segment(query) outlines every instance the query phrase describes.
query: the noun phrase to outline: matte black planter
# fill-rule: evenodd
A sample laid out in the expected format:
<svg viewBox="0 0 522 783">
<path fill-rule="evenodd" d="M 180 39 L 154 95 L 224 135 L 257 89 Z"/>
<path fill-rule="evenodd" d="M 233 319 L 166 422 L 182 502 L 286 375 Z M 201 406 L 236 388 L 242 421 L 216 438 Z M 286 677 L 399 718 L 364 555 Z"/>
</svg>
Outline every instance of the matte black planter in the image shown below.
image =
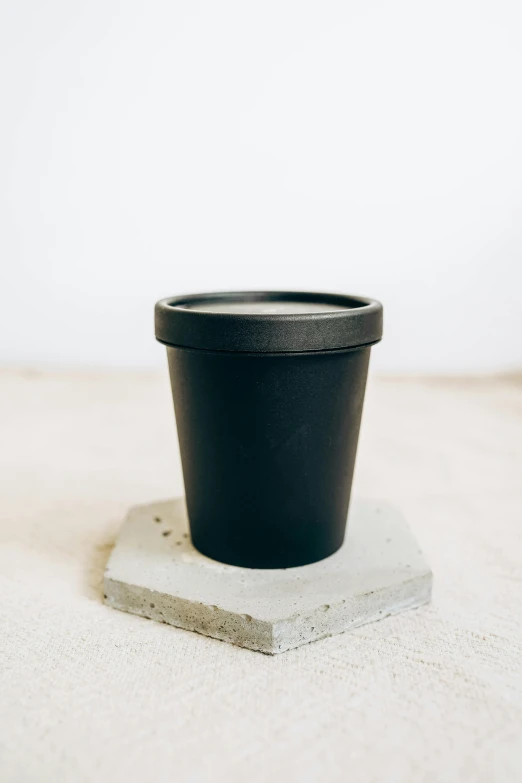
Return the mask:
<svg viewBox="0 0 522 783">
<path fill-rule="evenodd" d="M 247 292 L 188 296 L 162 300 L 156 304 L 156 336 L 167 348 L 186 492 L 186 499 L 193 544 L 205 555 L 228 564 L 257 568 L 284 568 L 312 563 L 332 554 L 343 544 L 371 345 L 382 337 L 382 305 L 373 300 L 350 296 L 285 292 Z"/>
</svg>

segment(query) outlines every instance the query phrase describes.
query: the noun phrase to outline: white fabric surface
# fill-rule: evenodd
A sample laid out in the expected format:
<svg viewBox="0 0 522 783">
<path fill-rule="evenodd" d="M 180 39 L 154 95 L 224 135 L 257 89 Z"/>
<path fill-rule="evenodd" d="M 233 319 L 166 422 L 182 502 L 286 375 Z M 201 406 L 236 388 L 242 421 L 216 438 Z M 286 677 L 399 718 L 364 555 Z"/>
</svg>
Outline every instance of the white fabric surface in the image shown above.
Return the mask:
<svg viewBox="0 0 522 783">
<path fill-rule="evenodd" d="M 370 382 L 357 467 L 356 493 L 396 502 L 409 519 L 436 577 L 432 605 L 273 658 L 115 611 L 101 604 L 101 582 L 104 566 L 121 519 L 130 505 L 181 494 L 181 479 L 167 375 L 128 373 L 48 373 L 3 371 L 0 375 L 1 450 L 0 647 L 0 779 L 2 783 L 108 781 L 331 781 L 406 783 L 520 781 L 522 770 L 522 381 L 513 378 L 470 381 L 380 380 Z"/>
</svg>

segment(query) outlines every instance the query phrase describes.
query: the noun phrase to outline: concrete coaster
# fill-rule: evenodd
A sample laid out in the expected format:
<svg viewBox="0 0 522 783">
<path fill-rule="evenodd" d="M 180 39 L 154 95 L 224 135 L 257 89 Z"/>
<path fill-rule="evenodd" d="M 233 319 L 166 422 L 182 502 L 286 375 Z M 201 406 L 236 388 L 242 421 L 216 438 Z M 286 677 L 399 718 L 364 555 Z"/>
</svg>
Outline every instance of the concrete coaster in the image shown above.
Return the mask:
<svg viewBox="0 0 522 783">
<path fill-rule="evenodd" d="M 352 501 L 345 543 L 337 553 L 318 563 L 290 569 L 263 570 L 234 567 L 211 560 L 195 550 L 190 539 L 184 499 L 176 499 L 132 508 L 126 518 L 107 566 L 104 578 L 105 602 L 112 607 L 268 654 L 276 654 L 315 640 L 336 634 L 421 605 L 431 598 L 432 575 L 415 539 L 401 515 L 387 504 L 368 501 Z"/>
</svg>

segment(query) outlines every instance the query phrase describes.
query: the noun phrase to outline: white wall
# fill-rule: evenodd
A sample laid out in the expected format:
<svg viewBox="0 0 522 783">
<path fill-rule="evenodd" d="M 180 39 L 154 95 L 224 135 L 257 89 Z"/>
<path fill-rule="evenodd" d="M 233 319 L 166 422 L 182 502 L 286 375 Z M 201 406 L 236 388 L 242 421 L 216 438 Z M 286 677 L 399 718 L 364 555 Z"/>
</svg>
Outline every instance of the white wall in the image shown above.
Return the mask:
<svg viewBox="0 0 522 783">
<path fill-rule="evenodd" d="M 386 339 L 374 353 L 374 367 L 388 371 L 471 372 L 522 368 L 522 4 L 516 0 L 373 1 L 239 0 L 88 0 L 3 0 L 0 13 L 0 75 L 2 94 L 0 134 L 0 298 L 1 360 L 20 363 L 148 366 L 164 362 L 163 351 L 153 340 L 152 312 L 155 299 L 180 292 L 247 287 L 318 289 L 351 292 L 377 297 L 385 303 Z"/>
</svg>

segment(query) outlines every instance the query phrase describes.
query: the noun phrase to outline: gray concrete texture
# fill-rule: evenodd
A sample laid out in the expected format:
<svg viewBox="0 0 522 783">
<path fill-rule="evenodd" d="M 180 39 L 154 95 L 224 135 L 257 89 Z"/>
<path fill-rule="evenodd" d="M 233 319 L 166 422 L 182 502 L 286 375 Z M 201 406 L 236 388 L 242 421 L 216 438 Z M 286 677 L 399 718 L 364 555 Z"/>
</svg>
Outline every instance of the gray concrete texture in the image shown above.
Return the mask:
<svg viewBox="0 0 522 783">
<path fill-rule="evenodd" d="M 290 569 L 264 570 L 240 568 L 213 561 L 198 552 L 191 543 L 184 498 L 135 507 L 129 511 L 107 565 L 104 578 L 105 602 L 112 607 L 268 654 L 276 654 L 325 637 L 340 633 L 426 603 L 431 595 L 432 575 L 414 537 L 400 513 L 386 503 L 358 500 L 352 501 L 345 543 L 337 553 L 315 564 Z"/>
</svg>

